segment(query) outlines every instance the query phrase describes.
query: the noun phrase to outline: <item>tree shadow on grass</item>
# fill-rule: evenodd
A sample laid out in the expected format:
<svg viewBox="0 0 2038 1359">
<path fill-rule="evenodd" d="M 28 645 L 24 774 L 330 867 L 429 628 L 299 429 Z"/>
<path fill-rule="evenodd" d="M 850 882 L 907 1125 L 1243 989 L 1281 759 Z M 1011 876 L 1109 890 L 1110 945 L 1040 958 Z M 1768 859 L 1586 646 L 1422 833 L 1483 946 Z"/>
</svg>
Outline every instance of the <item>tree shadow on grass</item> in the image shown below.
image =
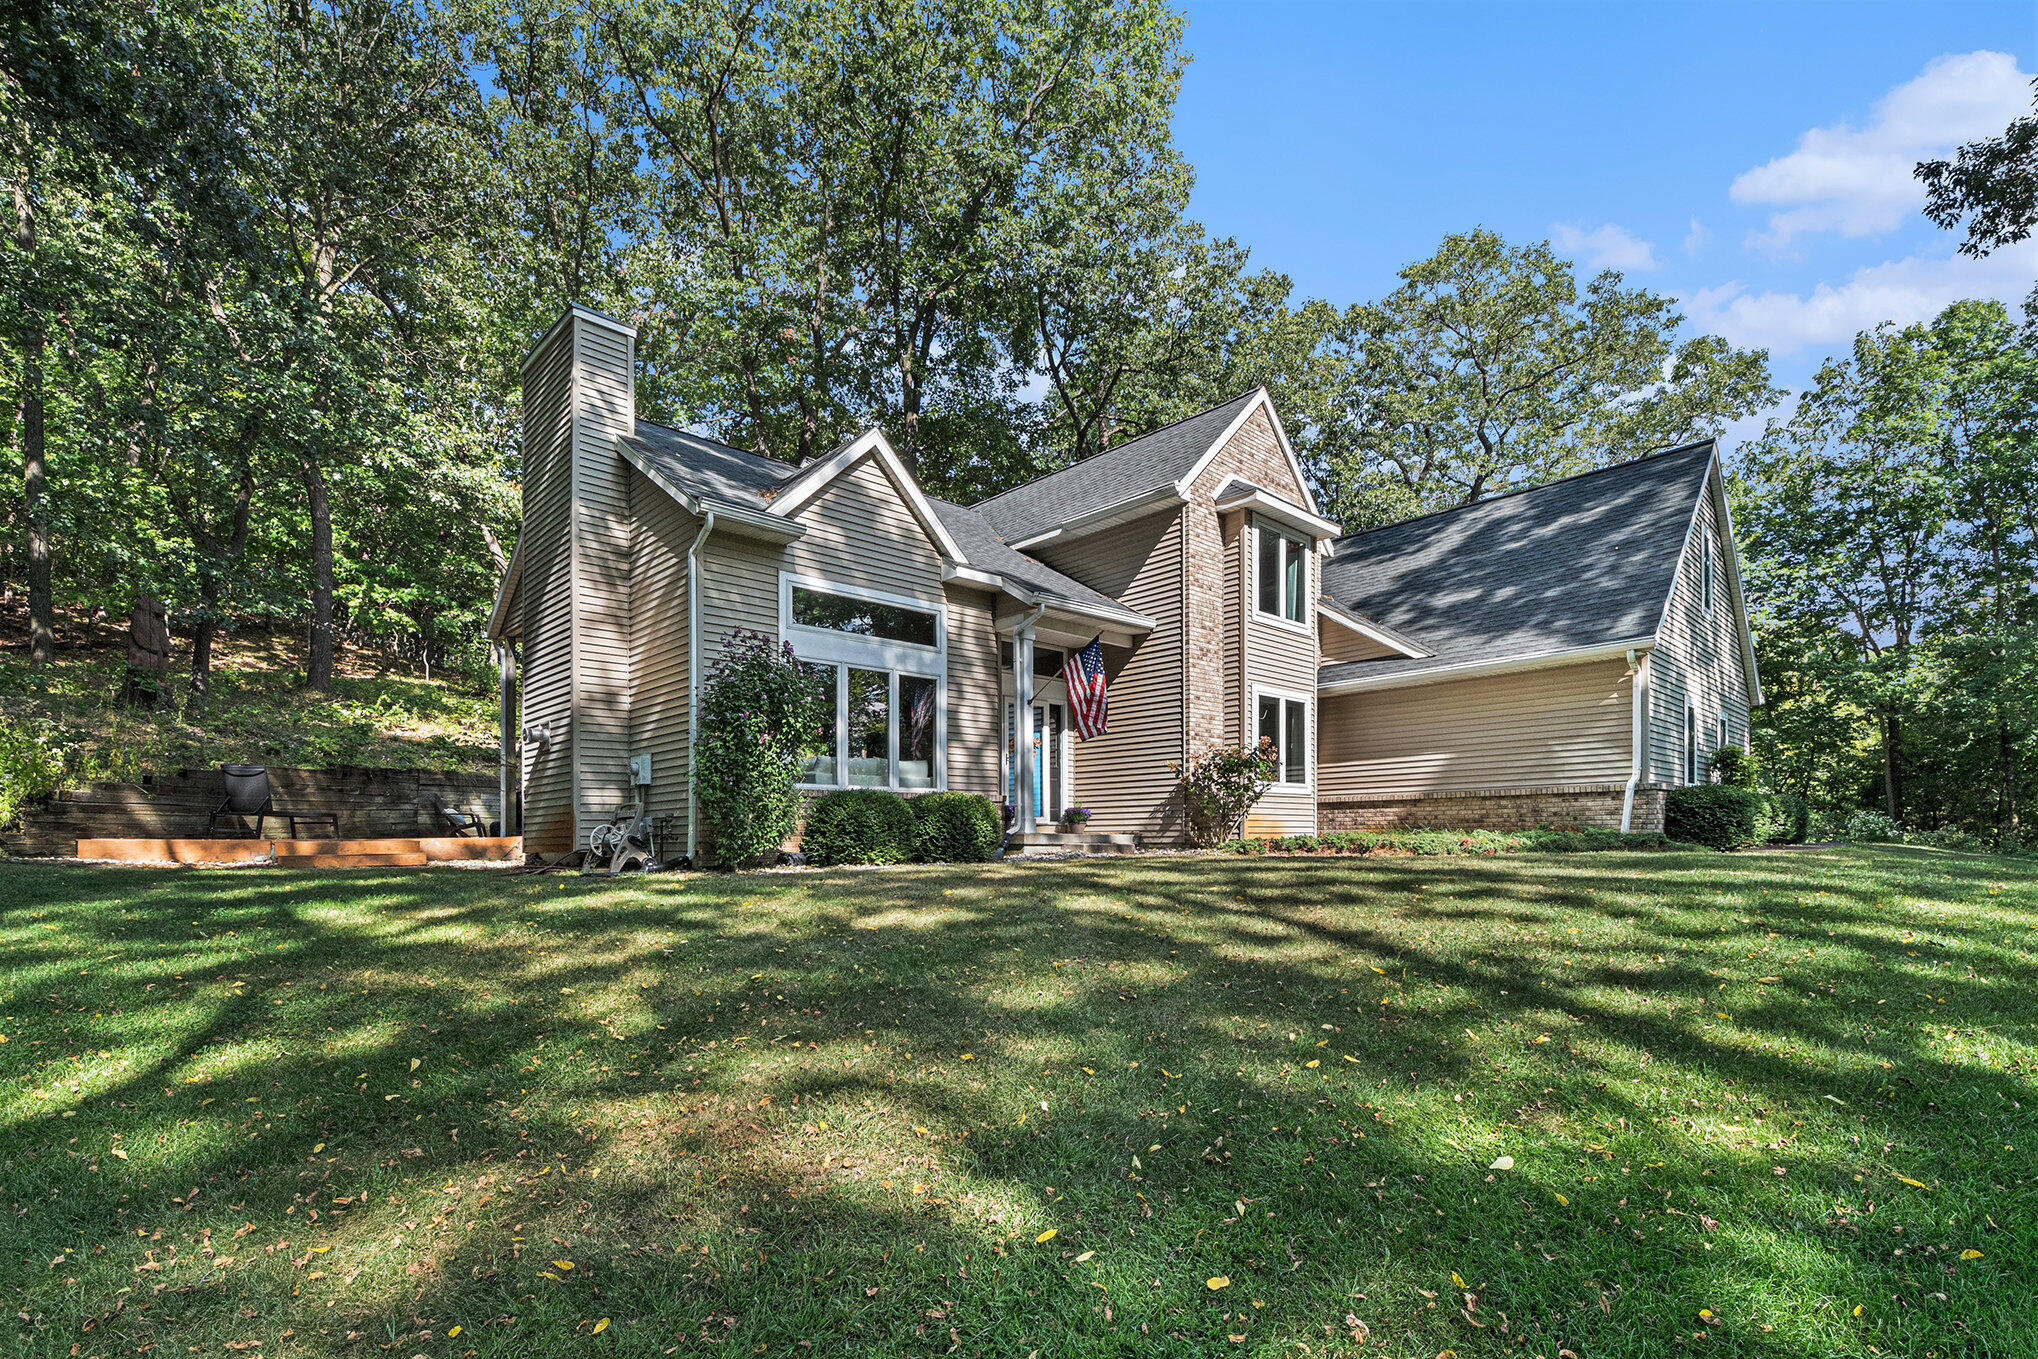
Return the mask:
<svg viewBox="0 0 2038 1359">
<path fill-rule="evenodd" d="M 0 1052 L 18 1096 L 0 1112 L 0 1151 L 22 1228 L 67 1258 L 19 1286 L 25 1353 L 61 1353 L 94 1334 L 139 1346 L 287 1340 L 307 1352 L 549 1353 L 589 1334 L 646 1355 L 673 1345 L 921 1353 L 1268 1353 L 1350 1346 L 1347 1311 L 1403 1350 L 1665 1353 L 1698 1329 L 1731 1354 L 1999 1343 L 2032 1318 L 1975 1291 L 2029 1246 L 2021 1237 L 1962 1265 L 1948 1225 L 2010 1178 L 1993 1150 L 2030 1076 L 1927 1041 L 1909 1010 L 1856 1023 L 1896 976 L 1924 977 L 1888 924 L 1891 895 L 1955 904 L 1991 880 L 1990 867 L 1875 857 L 1801 919 L 1774 919 L 1811 881 L 1766 858 L 1586 857 L 1479 862 L 1150 860 L 606 883 L 476 872 L 171 873 L 81 868 L 0 870 L 0 951 L 15 1042 Z M 1991 1024 L 2029 1060 L 2033 1013 L 1999 1009 L 2000 944 L 1955 938 L 1931 961 L 1934 1025 Z M 1739 957 L 1785 941 L 1818 956 L 1788 968 Z"/>
</svg>

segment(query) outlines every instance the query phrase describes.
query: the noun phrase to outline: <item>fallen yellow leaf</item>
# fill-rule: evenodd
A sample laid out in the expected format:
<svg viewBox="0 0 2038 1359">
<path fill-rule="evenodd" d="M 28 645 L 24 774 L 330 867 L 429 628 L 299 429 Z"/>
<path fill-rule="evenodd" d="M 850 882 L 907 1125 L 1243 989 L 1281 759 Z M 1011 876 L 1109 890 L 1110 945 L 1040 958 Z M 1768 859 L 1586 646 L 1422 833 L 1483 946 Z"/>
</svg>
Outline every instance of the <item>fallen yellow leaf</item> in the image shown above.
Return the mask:
<svg viewBox="0 0 2038 1359">
<path fill-rule="evenodd" d="M 1902 1175 L 1895 1175 L 1892 1177 L 1904 1184 L 1921 1189 L 1929 1189 L 1929 1186 L 1919 1181 Z"/>
<path fill-rule="evenodd" d="M 1569 1202 L 1568 1198 L 1561 1193 L 1552 1191 L 1554 1197 L 1561 1206 L 1568 1206 Z"/>
<path fill-rule="evenodd" d="M 1095 1251 L 1086 1251 L 1076 1257 L 1074 1262 L 1079 1264 L 1087 1261 L 1094 1257 Z"/>
<path fill-rule="evenodd" d="M 1458 1288 L 1462 1290 L 1469 1287 L 1459 1274 L 1454 1271 L 1451 1275 L 1452 1282 Z"/>
<path fill-rule="evenodd" d="M 574 1263 L 568 1260 L 562 1260 L 556 1259 L 551 1262 L 553 1266 L 561 1270 L 570 1271 L 575 1268 Z"/>
<path fill-rule="evenodd" d="M 1044 1243 L 1054 1238 L 1057 1234 L 1057 1229 L 1049 1228 L 1038 1234 L 1036 1238 L 1036 1243 Z"/>
<path fill-rule="evenodd" d="M 596 1323 L 592 1330 L 592 1334 L 599 1334 L 609 1326 L 610 1322 L 609 1318 L 604 1317 Z"/>
<path fill-rule="evenodd" d="M 1306 1068 L 1316 1068 L 1320 1065 L 1320 1061 L 1317 1059 L 1313 1059 L 1305 1064 Z"/>
<path fill-rule="evenodd" d="M 1230 1279 L 1226 1276 L 1214 1276 L 1206 1279 L 1206 1285 L 1209 1290 L 1214 1291 L 1222 1290 L 1230 1285 Z"/>
<path fill-rule="evenodd" d="M 448 1329 L 447 1338 L 455 1338 L 462 1333 L 462 1326 L 455 1325 Z"/>
<path fill-rule="evenodd" d="M 414 1057 L 409 1060 L 409 1070 L 414 1071 L 420 1067 L 422 1060 Z"/>
<path fill-rule="evenodd" d="M 1974 1249 L 1970 1248 L 1962 1251 L 1960 1258 L 1963 1260 L 1972 1260 L 1984 1258 L 1984 1253 Z"/>
</svg>

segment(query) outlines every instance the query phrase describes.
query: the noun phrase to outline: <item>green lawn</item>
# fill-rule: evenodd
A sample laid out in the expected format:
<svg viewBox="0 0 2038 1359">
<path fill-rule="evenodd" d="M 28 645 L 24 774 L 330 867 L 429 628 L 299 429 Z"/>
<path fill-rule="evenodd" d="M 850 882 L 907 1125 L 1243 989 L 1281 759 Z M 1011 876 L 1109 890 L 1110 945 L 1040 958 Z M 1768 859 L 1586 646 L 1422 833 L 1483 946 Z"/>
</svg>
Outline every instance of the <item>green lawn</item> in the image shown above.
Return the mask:
<svg viewBox="0 0 2038 1359">
<path fill-rule="evenodd" d="M 0 864 L 0 1242 L 8 1355 L 742 1355 L 1545 1355 L 2030 1355 L 2038 1341 L 2037 876 L 2027 862 L 1900 849 L 1733 854 L 1594 854 L 1486 859 L 1157 859 L 599 882 L 448 869 L 311 875 Z"/>
</svg>

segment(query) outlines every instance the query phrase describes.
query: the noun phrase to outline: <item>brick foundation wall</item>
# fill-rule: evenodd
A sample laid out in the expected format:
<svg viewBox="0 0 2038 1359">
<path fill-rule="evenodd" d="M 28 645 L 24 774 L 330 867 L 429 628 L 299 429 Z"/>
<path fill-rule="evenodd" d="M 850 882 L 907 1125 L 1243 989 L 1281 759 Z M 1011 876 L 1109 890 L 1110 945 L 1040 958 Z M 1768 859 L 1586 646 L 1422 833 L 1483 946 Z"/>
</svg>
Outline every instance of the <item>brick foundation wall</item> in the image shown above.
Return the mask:
<svg viewBox="0 0 2038 1359">
<path fill-rule="evenodd" d="M 1625 784 L 1603 784 L 1472 790 L 1422 795 L 1345 798 L 1320 802 L 1318 813 L 1319 831 L 1419 828 L 1517 830 L 1543 825 L 1619 828 Z M 1631 825 L 1634 831 L 1660 831 L 1663 827 L 1663 787 L 1646 785 L 1636 789 Z"/>
</svg>

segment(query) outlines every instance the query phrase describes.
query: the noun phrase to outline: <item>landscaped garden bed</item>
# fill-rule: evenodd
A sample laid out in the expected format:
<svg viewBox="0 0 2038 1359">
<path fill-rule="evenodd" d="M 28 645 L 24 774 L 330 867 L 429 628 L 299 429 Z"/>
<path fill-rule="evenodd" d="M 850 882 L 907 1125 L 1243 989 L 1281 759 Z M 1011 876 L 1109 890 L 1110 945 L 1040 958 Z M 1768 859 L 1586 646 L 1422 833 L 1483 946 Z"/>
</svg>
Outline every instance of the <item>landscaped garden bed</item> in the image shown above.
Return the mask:
<svg viewBox="0 0 2038 1359">
<path fill-rule="evenodd" d="M 1414 855 L 1419 856 L 1488 855 L 1507 853 L 1565 853 L 1623 850 L 1690 850 L 1698 847 L 1678 843 L 1659 833 L 1614 831 L 1594 828 L 1540 828 L 1518 831 L 1416 829 L 1391 831 L 1361 831 L 1232 840 L 1218 846 L 1219 852 L 1243 855 L 1325 856 L 1351 855 L 1370 856 Z"/>
</svg>

